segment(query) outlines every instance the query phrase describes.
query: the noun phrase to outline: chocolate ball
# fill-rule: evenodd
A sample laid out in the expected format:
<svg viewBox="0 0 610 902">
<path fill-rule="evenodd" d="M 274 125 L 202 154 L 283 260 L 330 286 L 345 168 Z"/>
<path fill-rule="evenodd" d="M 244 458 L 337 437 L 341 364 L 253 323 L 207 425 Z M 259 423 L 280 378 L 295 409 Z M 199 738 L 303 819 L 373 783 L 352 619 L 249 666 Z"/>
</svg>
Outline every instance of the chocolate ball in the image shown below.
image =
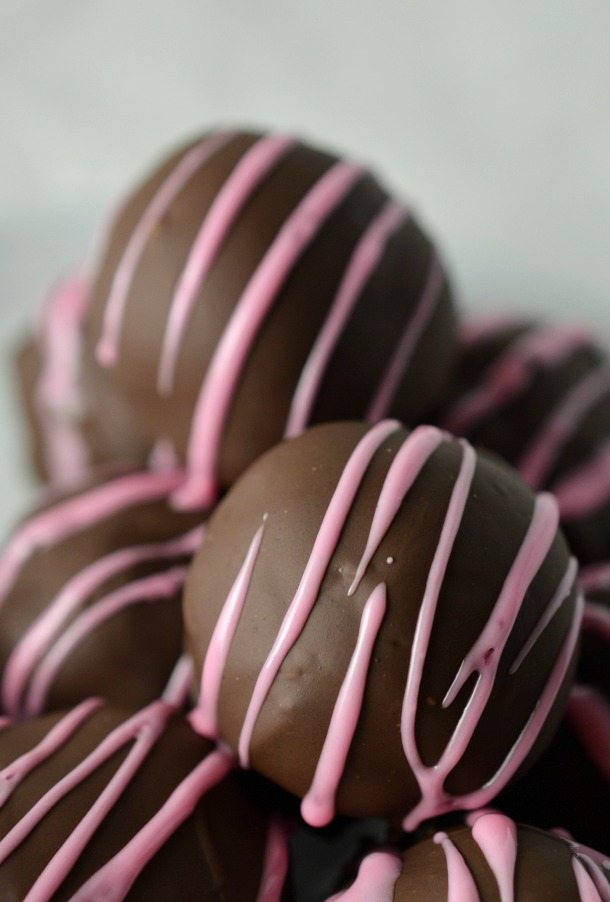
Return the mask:
<svg viewBox="0 0 610 902">
<path fill-rule="evenodd" d="M 452 397 L 439 419 L 447 429 L 499 454 L 516 467 L 532 489 L 553 491 L 558 500 L 563 528 L 573 550 L 583 563 L 610 558 L 610 366 L 607 356 L 583 329 L 542 324 L 506 317 L 473 320 L 463 328 L 458 363 L 451 391 Z"/>
<path fill-rule="evenodd" d="M 284 436 L 298 434 L 310 423 L 354 416 L 376 422 L 388 412 L 414 424 L 440 396 L 452 362 L 454 346 L 454 310 L 445 274 L 435 249 L 414 218 L 365 168 L 282 134 L 262 134 L 232 130 L 213 132 L 175 152 L 133 191 L 116 216 L 92 286 L 92 301 L 86 320 L 87 351 L 107 367 L 108 384 L 150 440 L 165 440 L 188 465 L 190 480 L 176 496 L 177 505 L 206 506 L 255 459 Z"/>
<path fill-rule="evenodd" d="M 446 899 L 462 902 L 496 902 L 501 899 L 519 902 L 577 902 L 610 898 L 610 861 L 592 850 L 558 836 L 527 826 L 518 825 L 497 811 L 478 812 L 470 818 L 470 825 L 436 833 L 434 837 L 411 847 L 401 856 L 386 852 L 373 853 L 363 860 L 356 882 L 346 891 L 333 896 L 333 901 L 370 899 L 398 902 L 436 902 Z"/>
<path fill-rule="evenodd" d="M 135 425 L 118 398 L 109 394 L 105 380 L 100 378 L 100 369 L 92 355 L 83 355 L 82 322 L 88 300 L 89 291 L 85 279 L 72 277 L 57 284 L 46 299 L 36 334 L 23 340 L 14 354 L 14 368 L 22 410 L 25 415 L 26 437 L 33 471 L 41 481 L 66 490 L 79 485 L 99 466 L 112 463 L 143 465 L 149 457 L 151 445 L 140 436 Z"/>
<path fill-rule="evenodd" d="M 202 732 L 225 739 L 242 761 L 303 799 L 302 814 L 314 827 L 328 822 L 336 812 L 352 816 L 405 816 L 406 830 L 442 812 L 485 805 L 548 742 L 561 714 L 570 682 L 583 602 L 574 585 L 576 568 L 559 529 L 557 507 L 550 495 L 534 496 L 512 469 L 433 428 L 423 425 L 409 434 L 395 421 L 384 421 L 373 428 L 359 423 L 324 424 L 279 445 L 256 462 L 216 508 L 188 575 L 184 603 L 187 643 L 202 677 L 196 721 Z"/>
<path fill-rule="evenodd" d="M 119 473 L 104 482 L 89 482 L 76 493 L 62 494 L 24 520 L 9 539 L 0 556 L 0 699 L 3 712 L 16 716 L 29 716 L 71 705 L 94 693 L 124 706 L 141 705 L 159 696 L 182 649 L 182 620 L 180 600 L 187 565 L 202 536 L 201 516 L 176 512 L 168 506 L 168 497 L 182 479 L 181 473 Z"/>
<path fill-rule="evenodd" d="M 232 758 L 195 734 L 169 701 L 159 701 L 134 714 L 92 698 L 76 708 L 5 728 L 0 734 L 0 895 L 4 900 L 29 898 L 61 900 L 123 899 L 168 902 L 175 900 L 258 900 L 263 884 L 269 894 L 263 898 L 279 901 L 286 864 L 285 842 L 277 824 L 268 824 L 234 774 Z"/>
</svg>

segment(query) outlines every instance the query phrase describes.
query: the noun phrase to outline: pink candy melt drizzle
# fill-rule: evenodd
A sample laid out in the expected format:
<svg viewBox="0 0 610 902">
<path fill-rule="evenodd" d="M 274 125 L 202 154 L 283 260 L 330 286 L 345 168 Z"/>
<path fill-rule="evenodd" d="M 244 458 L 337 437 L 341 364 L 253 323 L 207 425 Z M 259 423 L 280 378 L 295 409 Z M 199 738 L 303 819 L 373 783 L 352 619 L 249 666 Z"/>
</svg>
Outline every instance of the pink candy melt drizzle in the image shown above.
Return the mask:
<svg viewBox="0 0 610 902">
<path fill-rule="evenodd" d="M 395 886 L 401 871 L 401 861 L 400 856 L 384 852 L 374 852 L 362 860 L 356 880 L 348 889 L 333 896 L 328 902 L 374 902 L 393 902 Z"/>
<path fill-rule="evenodd" d="M 440 832 L 434 836 L 434 842 L 441 845 L 446 858 L 448 886 L 447 902 L 480 902 L 480 898 L 472 875 L 462 855 L 446 833 Z"/>
<path fill-rule="evenodd" d="M 271 821 L 268 834 L 263 867 L 263 872 L 256 902 L 280 902 L 289 864 L 289 856 L 286 829 L 283 823 L 276 819 Z"/>
<path fill-rule="evenodd" d="M 299 258 L 326 220 L 345 198 L 362 174 L 362 167 L 340 161 L 332 166 L 309 191 L 285 222 L 248 283 L 219 342 L 205 376 L 193 416 L 187 452 L 189 480 L 173 497 L 179 508 L 204 507 L 212 503 L 217 493 L 216 468 L 218 453 L 225 422 L 236 386 L 251 347 L 285 280 Z"/>
<path fill-rule="evenodd" d="M 567 475 L 557 482 L 553 487 L 553 491 L 557 498 L 563 520 L 570 521 L 593 513 L 607 503 L 610 499 L 610 442 L 608 442 L 585 464 L 578 470 Z"/>
<path fill-rule="evenodd" d="M 499 888 L 500 896 L 500 902 L 514 902 L 514 875 L 517 856 L 517 830 L 513 821 L 498 813 L 488 813 L 476 819 L 472 827 L 472 835 L 483 853 L 489 866 L 493 873 Z"/>
</svg>

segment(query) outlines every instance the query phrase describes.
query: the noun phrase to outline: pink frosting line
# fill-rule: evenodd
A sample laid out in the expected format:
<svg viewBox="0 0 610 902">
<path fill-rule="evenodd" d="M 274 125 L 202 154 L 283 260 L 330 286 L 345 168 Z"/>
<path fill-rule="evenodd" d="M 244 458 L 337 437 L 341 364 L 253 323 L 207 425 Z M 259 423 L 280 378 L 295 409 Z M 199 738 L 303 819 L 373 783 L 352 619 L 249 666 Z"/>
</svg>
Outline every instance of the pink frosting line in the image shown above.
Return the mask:
<svg viewBox="0 0 610 902">
<path fill-rule="evenodd" d="M 423 292 L 412 317 L 408 323 L 395 351 L 391 357 L 387 368 L 367 411 L 366 418 L 369 422 L 375 422 L 387 414 L 419 340 L 434 311 L 439 300 L 444 279 L 440 262 L 434 256 Z"/>
<path fill-rule="evenodd" d="M 466 435 L 485 418 L 515 400 L 529 385 L 537 369 L 556 367 L 576 350 L 589 342 L 589 336 L 580 329 L 572 328 L 546 328 L 528 331 L 525 335 L 518 336 L 484 373 L 481 384 L 460 399 L 447 416 L 444 424 L 451 432 Z"/>
<path fill-rule="evenodd" d="M 471 872 L 462 855 L 448 835 L 443 832 L 439 832 L 434 835 L 433 840 L 442 847 L 446 859 L 448 887 L 447 902 L 480 902 L 480 897 Z"/>
<path fill-rule="evenodd" d="M 536 626 L 510 668 L 509 673 L 514 674 L 519 668 L 546 628 L 557 612 L 569 596 L 574 586 L 578 569 L 576 558 L 570 558 L 565 574 L 549 604 L 548 604 Z"/>
<path fill-rule="evenodd" d="M 250 586 L 264 532 L 266 514 L 263 523 L 257 531 L 250 545 L 245 559 L 227 597 L 213 632 L 203 664 L 199 700 L 197 708 L 192 713 L 191 722 L 196 731 L 213 739 L 218 739 L 218 703 L 221 683 L 228 656 Z"/>
<path fill-rule="evenodd" d="M 140 874 L 160 849 L 182 824 L 192 815 L 203 796 L 220 783 L 233 767 L 233 762 L 224 750 L 218 750 L 209 755 L 179 784 L 156 814 L 123 848 L 89 879 L 72 897 L 72 902 L 95 902 L 100 899 L 106 902 L 121 902 L 127 895 Z"/>
<path fill-rule="evenodd" d="M 357 567 L 353 581 L 348 591 L 349 596 L 353 595 L 357 589 L 365 572 L 406 496 L 428 460 L 443 440 L 443 432 L 431 426 L 418 426 L 408 437 L 398 451 L 388 471 L 382 487 L 373 518 L 363 555 Z"/>
<path fill-rule="evenodd" d="M 568 704 L 568 719 L 588 755 L 597 767 L 606 780 L 610 783 L 610 707 L 605 699 L 601 694 L 591 687 L 576 685 L 572 690 Z"/>
<path fill-rule="evenodd" d="M 587 415 L 603 397 L 610 395 L 610 371 L 605 366 L 590 373 L 575 385 L 544 424 L 538 434 L 526 450 L 517 467 L 525 481 L 534 489 L 541 489 L 551 469 L 568 440 L 573 437 L 577 429 Z"/>
<path fill-rule="evenodd" d="M 409 213 L 402 205 L 394 201 L 388 201 L 366 229 L 356 246 L 342 279 L 325 321 L 302 371 L 292 401 L 285 431 L 287 438 L 301 433 L 308 423 L 326 369 L 347 322 L 367 283 L 383 257 L 388 241 L 408 218 Z"/>
<path fill-rule="evenodd" d="M 343 200 L 362 174 L 362 168 L 352 163 L 338 162 L 329 169 L 309 191 L 284 223 L 247 285 L 219 342 L 204 379 L 194 412 L 187 449 L 188 481 L 174 495 L 174 503 L 181 508 L 205 507 L 214 501 L 217 490 L 216 471 L 218 453 L 225 423 L 240 375 L 246 363 L 250 349 L 287 276 L 327 219 Z"/>
<path fill-rule="evenodd" d="M 334 818 L 336 794 L 345 766 L 361 712 L 367 678 L 374 647 L 386 610 L 386 586 L 381 582 L 372 592 L 363 610 L 356 646 L 334 708 L 330 723 L 311 786 L 301 803 L 301 813 L 307 823 L 315 827 L 325 826 Z"/>
<path fill-rule="evenodd" d="M 563 520 L 570 521 L 593 514 L 610 501 L 610 442 L 607 442 L 586 464 L 557 482 L 552 489 L 557 498 Z"/>
<path fill-rule="evenodd" d="M 82 344 L 81 327 L 88 300 L 88 287 L 81 278 L 75 276 L 61 282 L 49 296 L 43 312 L 40 337 L 41 369 L 34 394 L 44 438 L 44 448 L 51 484 L 66 488 L 75 485 L 85 477 L 89 464 L 89 450 L 78 422 L 82 412 L 83 400 L 81 395 L 80 374 Z"/>
<path fill-rule="evenodd" d="M 272 818 L 269 827 L 261 880 L 256 902 L 280 902 L 288 870 L 289 858 L 286 828 L 277 818 Z"/>
<path fill-rule="evenodd" d="M 589 602 L 585 604 L 585 609 L 583 619 L 583 629 L 596 634 L 610 643 L 610 609 L 600 604 Z"/>
<path fill-rule="evenodd" d="M 240 761 L 244 767 L 249 765 L 251 739 L 258 717 L 272 685 L 286 656 L 299 637 L 315 605 L 320 588 L 341 533 L 363 479 L 373 457 L 381 445 L 400 425 L 395 421 L 384 421 L 368 431 L 353 451 L 342 473 L 315 540 L 311 553 L 295 595 L 290 604 L 277 636 L 258 676 L 242 728 L 238 746 Z"/>
<path fill-rule="evenodd" d="M 590 565 L 581 569 L 579 577 L 579 583 L 581 588 L 585 594 L 592 592 L 610 589 L 610 562 L 604 562 L 596 564 Z"/>
<path fill-rule="evenodd" d="M 184 479 L 183 473 L 139 473 L 125 476 L 77 495 L 35 515 L 24 523 L 13 536 L 0 557 L 0 606 L 6 598 L 18 576 L 23 565 L 37 550 L 49 548 L 79 531 L 132 506 L 167 497 Z"/>
<path fill-rule="evenodd" d="M 58 751 L 65 743 L 67 735 L 71 735 L 97 710 L 101 707 L 102 701 L 97 698 L 89 698 L 70 711 L 54 726 L 50 730 L 36 746 L 23 754 L 0 771 L 0 808 L 4 805 L 7 800 L 27 775 Z"/>
<path fill-rule="evenodd" d="M 183 653 L 178 659 L 169 678 L 166 686 L 161 696 L 162 701 L 166 702 L 181 710 L 187 703 L 193 683 L 194 669 L 194 663 L 192 658 L 188 653 Z"/>
<path fill-rule="evenodd" d="M 74 612 L 85 605 L 88 599 L 98 591 L 105 582 L 134 565 L 150 560 L 159 562 L 185 555 L 192 555 L 199 546 L 203 535 L 203 527 L 196 527 L 185 535 L 167 542 L 137 546 L 118 550 L 104 557 L 85 568 L 68 581 L 58 594 L 24 633 L 13 649 L 6 663 L 2 677 L 2 697 L 5 710 L 15 715 L 20 712 L 20 698 L 38 660 L 48 648 L 56 634 Z"/>
<path fill-rule="evenodd" d="M 476 819 L 471 829 L 472 836 L 481 850 L 497 882 L 500 895 L 500 902 L 514 902 L 515 897 L 514 888 L 514 879 L 517 856 L 517 829 L 513 821 L 500 813 L 488 813 Z"/>
<path fill-rule="evenodd" d="M 399 856 L 388 852 L 374 852 L 365 857 L 360 866 L 356 880 L 349 888 L 332 896 L 327 902 L 372 902 L 392 902 L 396 884 L 402 869 L 402 863 Z"/>
<path fill-rule="evenodd" d="M 610 899 L 610 890 L 604 897 L 600 892 L 594 880 L 577 855 L 573 855 L 571 862 L 574 875 L 577 885 L 580 898 L 580 902 L 605 902 L 606 899 Z"/>
<path fill-rule="evenodd" d="M 129 606 L 135 604 L 153 603 L 161 599 L 170 599 L 176 597 L 184 584 L 188 568 L 184 566 L 178 566 L 129 583 L 97 601 L 87 609 L 65 629 L 41 662 L 33 675 L 24 708 L 28 716 L 36 716 L 44 709 L 50 690 L 57 675 L 66 659 L 76 646 L 100 625 Z"/>
<path fill-rule="evenodd" d="M 244 206 L 269 173 L 296 144 L 295 138 L 282 135 L 274 135 L 261 138 L 244 154 L 218 193 L 202 223 L 194 242 L 172 298 L 166 331 L 164 336 L 158 375 L 158 390 L 161 395 L 169 395 L 173 389 L 174 380 L 180 344 L 199 292 L 229 231 Z"/>
<path fill-rule="evenodd" d="M 98 362 L 104 366 L 112 366 L 117 362 L 119 340 L 129 291 L 135 273 L 150 236 L 159 222 L 188 182 L 214 154 L 229 142 L 234 135 L 232 132 L 219 132 L 204 139 L 184 154 L 153 196 L 133 231 L 115 272 L 105 311 L 101 338 L 97 348 Z"/>
</svg>

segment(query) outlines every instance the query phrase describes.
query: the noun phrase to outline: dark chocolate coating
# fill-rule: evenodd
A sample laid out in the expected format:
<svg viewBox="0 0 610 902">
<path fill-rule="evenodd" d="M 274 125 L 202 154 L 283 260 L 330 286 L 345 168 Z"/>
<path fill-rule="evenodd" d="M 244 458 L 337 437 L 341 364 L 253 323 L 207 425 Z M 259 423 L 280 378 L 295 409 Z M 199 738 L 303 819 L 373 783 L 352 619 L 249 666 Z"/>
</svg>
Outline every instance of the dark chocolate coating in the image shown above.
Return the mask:
<svg viewBox="0 0 610 902">
<path fill-rule="evenodd" d="M 517 826 L 517 856 L 514 875 L 514 902 L 582 902 L 572 865 L 572 849 L 563 839 L 528 826 Z M 429 839 L 410 848 L 404 853 L 402 869 L 395 888 L 393 902 L 437 902 L 447 899 L 449 882 L 446 857 L 441 845 Z M 500 902 L 501 898 L 497 882 L 491 869 L 467 826 L 447 831 L 448 836 L 464 860 L 475 882 L 481 902 Z"/>
<path fill-rule="evenodd" d="M 117 465 L 140 466 L 146 464 L 152 445 L 140 435 L 132 416 L 125 410 L 119 398 L 109 394 L 105 378 L 100 376 L 100 368 L 92 357 L 83 357 L 80 377 L 84 405 L 83 410 L 69 414 L 73 426 L 80 436 L 86 452 L 88 466 L 92 472 L 102 466 Z M 52 482 L 57 475 L 51 472 L 47 455 L 47 443 L 39 409 L 35 395 L 41 369 L 41 351 L 36 338 L 26 338 L 17 346 L 13 359 L 13 366 L 18 396 L 24 415 L 24 438 L 30 461 L 31 470 L 42 483 Z M 62 485 L 74 484 L 83 477 L 80 473 L 73 476 L 64 468 L 62 475 Z"/>
<path fill-rule="evenodd" d="M 333 155 L 298 142 L 259 183 L 231 227 L 200 290 L 179 355 L 175 389 L 169 398 L 162 398 L 156 390 L 158 364 L 172 296 L 195 237 L 214 199 L 242 157 L 262 136 L 244 132 L 237 134 L 196 172 L 156 226 L 145 247 L 128 292 L 117 363 L 106 371 L 110 390 L 125 403 L 149 439 L 170 438 L 181 456 L 185 451 L 196 399 L 214 353 L 244 288 L 280 228 L 305 194 L 338 160 Z M 220 485 L 226 488 L 258 456 L 282 438 L 292 397 L 305 362 L 319 333 L 356 244 L 388 199 L 388 193 L 370 173 L 363 173 L 291 269 L 253 343 L 232 400 L 223 434 L 217 471 Z M 381 259 L 363 289 L 327 367 L 310 421 L 363 417 L 402 334 L 419 301 L 434 257 L 434 247 L 411 216 L 390 238 Z M 454 313 L 450 290 L 444 276 L 439 300 L 407 367 L 390 410 L 408 423 L 419 422 L 426 410 L 437 401 L 448 377 L 454 350 Z M 174 153 L 132 192 L 116 221 L 93 285 L 92 303 L 86 327 L 89 354 L 93 354 L 102 331 L 102 319 L 116 269 L 143 211 L 164 180 L 193 144 Z"/>
<path fill-rule="evenodd" d="M 181 584 L 169 597 L 156 597 L 143 592 L 136 603 L 129 604 L 84 634 L 57 670 L 43 709 L 52 710 L 72 705 L 91 695 L 101 695 L 113 703 L 132 707 L 149 702 L 160 695 L 182 650 Z M 103 558 L 146 546 L 154 546 L 178 538 L 199 524 L 201 516 L 173 511 L 165 499 L 128 505 L 109 515 L 96 517 L 91 525 L 76 529 L 74 533 L 32 553 L 19 568 L 17 578 L 0 604 L 0 685 L 4 686 L 5 668 L 11 654 L 27 632 L 68 585 Z M 112 593 L 136 581 L 187 564 L 191 554 L 183 552 L 168 556 L 157 555 L 154 550 L 145 561 L 126 563 L 114 575 L 106 576 L 85 593 L 82 604 L 61 620 L 58 631 L 49 634 L 52 647 L 81 614 Z M 85 497 L 99 487 L 108 487 L 130 478 L 130 474 L 116 474 L 107 481 L 93 480 L 76 492 L 58 496 L 41 510 L 57 510 L 67 498 Z M 24 686 L 27 693 L 34 670 Z M 27 708 L 10 713 L 29 713 Z M 39 655 L 35 659 L 38 665 L 43 657 Z"/>
<path fill-rule="evenodd" d="M 420 793 L 404 753 L 400 732 L 401 711 L 416 619 L 461 459 L 460 444 L 445 439 L 432 455 L 402 503 L 353 597 L 346 595 L 363 549 L 384 478 L 407 433 L 398 428 L 375 453 L 354 501 L 307 624 L 286 658 L 257 719 L 250 750 L 252 767 L 302 798 L 309 788 L 341 684 L 352 654 L 364 605 L 379 581 L 387 583 L 387 610 L 374 647 L 361 713 L 337 795 L 337 813 L 355 816 L 400 816 L 416 805 Z M 327 506 L 351 452 L 368 429 L 360 423 L 337 423 L 315 427 L 298 438 L 280 444 L 253 465 L 217 507 L 189 573 L 184 602 L 186 641 L 200 671 L 212 632 L 253 537 L 267 513 L 261 547 L 224 672 L 219 699 L 219 726 L 223 738 L 236 747 L 253 687 L 303 573 Z M 462 712 L 472 680 L 446 710 L 440 704 L 462 661 L 487 621 L 530 522 L 535 498 L 516 473 L 495 459 L 478 454 L 474 479 L 443 584 L 420 692 L 416 737 L 425 763 L 437 761 Z M 557 532 L 545 560 L 532 582 L 505 649 L 490 700 L 465 753 L 446 783 L 450 792 L 463 793 L 481 786 L 499 767 L 535 705 L 569 629 L 576 597 L 575 588 L 513 677 L 507 671 L 552 597 L 569 559 L 562 533 Z M 530 757 L 535 758 L 553 733 L 564 705 L 570 672 Z"/>
<path fill-rule="evenodd" d="M 530 367 L 531 377 L 524 388 L 515 395 L 509 403 L 500 405 L 481 418 L 463 433 L 473 444 L 495 452 L 519 469 L 523 454 L 545 423 L 577 387 L 598 371 L 608 367 L 607 353 L 591 339 L 578 344 L 558 362 L 548 366 L 541 362 Z M 552 328 L 533 321 L 515 319 L 512 323 L 471 344 L 465 344 L 460 348 L 445 407 L 433 420 L 443 422 L 453 406 L 481 384 L 491 367 L 519 341 L 538 330 Z M 610 377 L 606 389 L 572 424 L 555 460 L 537 489 L 554 490 L 564 478 L 577 472 L 596 457 L 610 439 Z M 575 518 L 562 518 L 562 525 L 570 546 L 582 563 L 604 560 L 610 556 L 610 505 L 606 488 L 600 486 L 600 494 L 591 509 Z"/>
<path fill-rule="evenodd" d="M 239 778 L 230 774 L 203 797 L 193 813 L 167 840 L 137 878 L 127 897 L 131 902 L 173 902 L 178 899 L 229 902 L 256 900 L 261 877 L 266 839 L 266 821 L 240 784 Z M 197 736 L 180 716 L 175 714 L 115 805 L 102 822 L 54 898 L 54 902 L 68 901 L 84 882 L 118 852 L 153 817 L 173 791 L 212 750 L 211 744 Z M 0 895 L 3 900 L 23 899 L 37 876 L 95 803 L 124 760 L 131 744 L 124 747 L 57 803 L 38 826 L 0 866 Z M 130 715 L 120 708 L 103 707 L 92 715 L 60 749 L 41 763 L 21 783 L 0 809 L 0 839 L 4 836 L 33 807 L 40 798 L 100 745 L 107 735 Z M 5 767 L 38 743 L 63 716 L 57 713 L 6 728 L 0 734 L 0 767 Z"/>
</svg>

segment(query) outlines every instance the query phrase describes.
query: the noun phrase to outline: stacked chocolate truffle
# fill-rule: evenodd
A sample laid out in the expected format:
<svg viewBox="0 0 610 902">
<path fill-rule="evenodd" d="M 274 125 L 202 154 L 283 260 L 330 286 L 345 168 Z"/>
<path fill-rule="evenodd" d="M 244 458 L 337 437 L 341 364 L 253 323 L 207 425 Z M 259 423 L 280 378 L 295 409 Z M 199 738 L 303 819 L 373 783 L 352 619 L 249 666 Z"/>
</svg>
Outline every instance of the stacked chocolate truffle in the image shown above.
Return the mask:
<svg viewBox="0 0 610 902">
<path fill-rule="evenodd" d="M 368 170 L 286 135 L 213 130 L 174 153 L 138 186 L 109 221 L 94 270 L 60 282 L 46 303 L 37 333 L 18 350 L 17 369 L 37 473 L 47 487 L 42 503 L 10 536 L 0 559 L 0 694 L 5 722 L 0 737 L 0 887 L 7 898 L 100 899 L 321 900 L 331 893 L 358 902 L 410 899 L 531 900 L 540 886 L 552 899 L 610 899 L 610 862 L 575 841 L 536 829 L 585 823 L 596 789 L 563 807 L 551 824 L 543 797 L 524 814 L 529 826 L 514 826 L 521 787 L 556 751 L 568 726 L 577 749 L 561 766 L 592 774 L 608 795 L 610 749 L 607 670 L 609 545 L 603 528 L 610 509 L 610 378 L 604 355 L 579 332 L 509 321 L 460 324 L 440 254 L 410 213 Z M 306 831 L 324 835 L 337 864 L 324 887 L 303 878 Z M 383 835 L 394 851 L 370 850 L 351 886 L 343 851 L 350 836 Z M 582 624 L 586 632 L 578 688 L 573 688 Z M 603 851 L 607 809 L 593 832 Z M 560 771 L 544 790 L 558 797 Z M 581 576 L 568 543 L 588 568 Z"/>
</svg>

